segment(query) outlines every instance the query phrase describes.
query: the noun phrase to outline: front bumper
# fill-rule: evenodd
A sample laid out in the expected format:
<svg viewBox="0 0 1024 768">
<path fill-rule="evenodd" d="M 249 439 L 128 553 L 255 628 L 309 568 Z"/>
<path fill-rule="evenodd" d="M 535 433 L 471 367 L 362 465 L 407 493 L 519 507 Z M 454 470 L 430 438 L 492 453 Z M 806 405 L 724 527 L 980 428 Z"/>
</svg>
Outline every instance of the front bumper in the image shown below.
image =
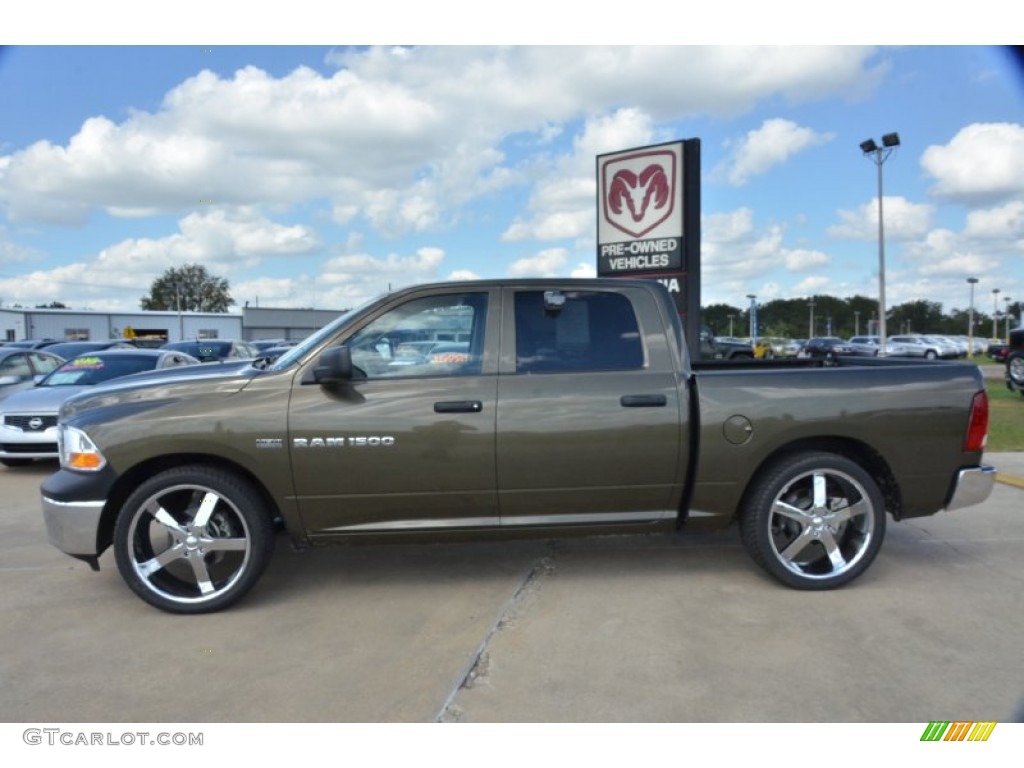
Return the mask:
<svg viewBox="0 0 1024 768">
<path fill-rule="evenodd" d="M 951 511 L 982 503 L 988 498 L 996 482 L 997 470 L 993 467 L 985 466 L 960 470 L 955 481 L 952 493 L 945 509 Z"/>
<path fill-rule="evenodd" d="M 98 532 L 105 501 L 64 502 L 49 498 L 45 494 L 42 498 L 43 513 L 49 541 L 60 550 L 70 555 L 83 558 L 94 558 L 99 555 Z"/>
<path fill-rule="evenodd" d="M 86 561 L 95 566 L 96 559 L 109 545 L 109 525 L 103 526 L 103 513 L 116 478 L 115 473 L 108 467 L 96 473 L 82 473 L 61 469 L 44 480 L 40 489 L 43 514 L 49 540 L 53 545 L 65 553 Z"/>
</svg>

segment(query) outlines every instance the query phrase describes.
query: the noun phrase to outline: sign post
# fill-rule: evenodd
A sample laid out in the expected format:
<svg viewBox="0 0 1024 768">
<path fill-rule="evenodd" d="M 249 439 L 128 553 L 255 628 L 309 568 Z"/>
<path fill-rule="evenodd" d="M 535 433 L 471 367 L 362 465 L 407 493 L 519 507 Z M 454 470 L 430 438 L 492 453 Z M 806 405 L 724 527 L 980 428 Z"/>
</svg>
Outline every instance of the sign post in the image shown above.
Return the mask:
<svg viewBox="0 0 1024 768">
<path fill-rule="evenodd" d="M 597 156 L 598 203 L 597 270 L 598 276 L 658 279 L 670 290 L 683 323 L 688 345 L 695 351 L 700 348 L 700 139 L 688 139 Z"/>
</svg>

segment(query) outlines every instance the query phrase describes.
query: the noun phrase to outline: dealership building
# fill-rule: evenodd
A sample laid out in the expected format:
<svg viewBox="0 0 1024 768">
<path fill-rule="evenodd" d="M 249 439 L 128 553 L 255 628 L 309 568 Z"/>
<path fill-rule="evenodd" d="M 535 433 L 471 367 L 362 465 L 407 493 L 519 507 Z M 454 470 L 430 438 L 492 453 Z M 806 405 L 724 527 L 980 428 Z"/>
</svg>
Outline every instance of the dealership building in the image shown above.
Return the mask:
<svg viewBox="0 0 1024 768">
<path fill-rule="evenodd" d="M 161 311 L 105 312 L 65 309 L 0 308 L 0 341 L 12 341 L 24 339 L 101 340 L 115 338 L 131 338 L 148 341 L 153 344 L 190 339 L 242 339 L 246 340 L 275 339 L 299 340 L 338 317 L 345 310 L 289 309 L 246 307 L 237 312 L 217 313 Z"/>
</svg>

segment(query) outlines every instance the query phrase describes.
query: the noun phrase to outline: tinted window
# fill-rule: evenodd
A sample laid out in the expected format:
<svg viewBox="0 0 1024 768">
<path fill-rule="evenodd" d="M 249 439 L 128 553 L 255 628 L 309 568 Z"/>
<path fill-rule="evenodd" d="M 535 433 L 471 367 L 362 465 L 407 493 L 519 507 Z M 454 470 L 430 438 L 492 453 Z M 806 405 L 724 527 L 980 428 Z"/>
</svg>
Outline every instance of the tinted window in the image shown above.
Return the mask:
<svg viewBox="0 0 1024 768">
<path fill-rule="evenodd" d="M 630 370 L 643 368 L 644 356 L 638 324 L 630 301 L 622 294 L 607 292 L 563 292 L 564 302 L 560 308 L 552 308 L 546 304 L 544 291 L 523 291 L 515 294 L 517 372 L 523 373 L 616 370 Z"/>
</svg>

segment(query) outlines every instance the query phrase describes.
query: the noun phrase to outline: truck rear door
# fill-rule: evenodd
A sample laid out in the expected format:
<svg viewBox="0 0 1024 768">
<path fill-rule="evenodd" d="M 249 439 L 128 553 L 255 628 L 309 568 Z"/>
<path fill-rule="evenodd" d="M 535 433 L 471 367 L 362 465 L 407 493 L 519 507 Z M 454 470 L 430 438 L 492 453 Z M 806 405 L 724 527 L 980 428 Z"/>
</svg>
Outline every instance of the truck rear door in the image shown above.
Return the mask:
<svg viewBox="0 0 1024 768">
<path fill-rule="evenodd" d="M 676 518 L 688 436 L 687 413 L 658 304 L 647 290 L 635 288 L 546 291 L 531 287 L 507 287 L 504 294 L 497 423 L 497 476 L 502 526 L 626 524 Z"/>
</svg>

